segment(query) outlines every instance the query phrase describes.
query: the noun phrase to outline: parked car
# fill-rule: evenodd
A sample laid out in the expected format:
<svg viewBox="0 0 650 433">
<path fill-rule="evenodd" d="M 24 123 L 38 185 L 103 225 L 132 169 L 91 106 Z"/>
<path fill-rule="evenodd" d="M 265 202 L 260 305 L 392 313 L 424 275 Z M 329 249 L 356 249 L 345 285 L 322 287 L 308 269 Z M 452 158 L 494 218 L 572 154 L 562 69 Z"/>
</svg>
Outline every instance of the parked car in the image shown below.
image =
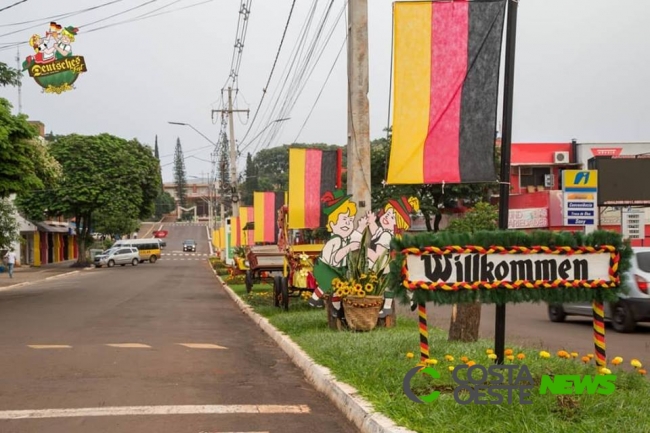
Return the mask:
<svg viewBox="0 0 650 433">
<path fill-rule="evenodd" d="M 183 252 L 188 252 L 188 251 L 192 252 L 196 252 L 196 243 L 194 240 L 190 239 L 189 240 L 185 240 L 183 243 Z"/>
<path fill-rule="evenodd" d="M 116 265 L 124 266 L 127 264 L 131 264 L 136 267 L 140 261 L 139 249 L 132 247 L 118 247 L 116 248 L 112 248 L 99 255 L 95 255 L 94 265 L 98 268 L 103 266 L 112 267 Z"/>
<path fill-rule="evenodd" d="M 650 321 L 650 296 L 647 285 L 650 281 L 650 247 L 632 247 L 631 267 L 626 275 L 625 284 L 617 302 L 606 303 L 604 307 L 606 320 L 610 321 L 615 331 L 625 333 L 633 332 L 638 322 Z M 591 303 L 579 303 L 575 304 L 548 304 L 548 317 L 553 322 L 562 322 L 571 315 L 592 317 L 593 313 Z"/>
</svg>

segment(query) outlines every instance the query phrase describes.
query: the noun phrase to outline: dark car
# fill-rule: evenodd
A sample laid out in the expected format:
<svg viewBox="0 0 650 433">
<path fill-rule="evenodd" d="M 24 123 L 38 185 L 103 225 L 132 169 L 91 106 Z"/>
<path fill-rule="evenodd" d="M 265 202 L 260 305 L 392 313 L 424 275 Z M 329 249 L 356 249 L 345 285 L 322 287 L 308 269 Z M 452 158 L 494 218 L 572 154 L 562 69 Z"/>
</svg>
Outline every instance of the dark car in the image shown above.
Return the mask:
<svg viewBox="0 0 650 433">
<path fill-rule="evenodd" d="M 185 240 L 183 243 L 183 252 L 196 252 L 196 243 L 195 241 L 190 239 L 191 240 Z"/>
</svg>

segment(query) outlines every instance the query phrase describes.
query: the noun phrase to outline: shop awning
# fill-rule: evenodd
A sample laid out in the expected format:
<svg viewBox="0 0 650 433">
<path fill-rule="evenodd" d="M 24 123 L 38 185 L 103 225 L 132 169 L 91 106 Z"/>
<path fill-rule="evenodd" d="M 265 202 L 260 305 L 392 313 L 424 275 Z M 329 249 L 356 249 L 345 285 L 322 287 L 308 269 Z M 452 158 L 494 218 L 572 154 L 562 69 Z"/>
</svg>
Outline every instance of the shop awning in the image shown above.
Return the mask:
<svg viewBox="0 0 650 433">
<path fill-rule="evenodd" d="M 42 231 L 56 233 L 69 233 L 69 227 L 67 223 L 58 223 L 60 224 L 53 223 L 43 222 L 39 222 L 35 225 Z"/>
</svg>

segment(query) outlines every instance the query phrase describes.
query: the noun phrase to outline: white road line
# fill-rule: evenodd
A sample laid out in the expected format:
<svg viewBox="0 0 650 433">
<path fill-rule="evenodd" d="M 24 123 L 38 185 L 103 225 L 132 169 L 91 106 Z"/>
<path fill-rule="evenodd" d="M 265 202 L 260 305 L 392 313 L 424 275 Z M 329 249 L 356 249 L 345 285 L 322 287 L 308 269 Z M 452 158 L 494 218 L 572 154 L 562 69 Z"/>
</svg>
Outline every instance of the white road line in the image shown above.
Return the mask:
<svg viewBox="0 0 650 433">
<path fill-rule="evenodd" d="M 178 343 L 179 345 L 194 349 L 228 349 L 225 347 L 214 344 L 198 343 Z"/>
<path fill-rule="evenodd" d="M 72 346 L 66 345 L 29 345 L 27 346 L 33 349 L 65 349 L 72 348 Z"/>
<path fill-rule="evenodd" d="M 191 414 L 277 414 L 281 413 L 306 414 L 311 412 L 309 406 L 305 405 L 185 405 L 183 406 L 136 406 L 114 407 L 57 409 L 14 410 L 0 411 L 0 419 L 4 420 L 50 418 L 86 417 L 97 416 L 123 416 L 146 415 L 168 415 Z"/>
<path fill-rule="evenodd" d="M 137 343 L 123 343 L 119 344 L 106 344 L 107 346 L 119 348 L 151 348 L 151 346 L 143 344 Z"/>
</svg>

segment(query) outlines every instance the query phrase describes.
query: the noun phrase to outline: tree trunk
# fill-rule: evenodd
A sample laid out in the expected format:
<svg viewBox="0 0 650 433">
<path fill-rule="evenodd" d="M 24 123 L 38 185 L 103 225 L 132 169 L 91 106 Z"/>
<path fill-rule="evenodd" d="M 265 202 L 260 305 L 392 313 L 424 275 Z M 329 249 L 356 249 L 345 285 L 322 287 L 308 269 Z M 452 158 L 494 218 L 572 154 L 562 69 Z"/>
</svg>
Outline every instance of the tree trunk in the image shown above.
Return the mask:
<svg viewBox="0 0 650 433">
<path fill-rule="evenodd" d="M 481 304 L 477 302 L 476 303 L 462 304 L 457 304 L 453 305 L 452 314 L 448 336 L 448 341 L 474 342 L 478 340 L 481 311 Z"/>
<path fill-rule="evenodd" d="M 439 212 L 435 214 L 434 221 L 434 232 L 438 232 L 440 229 L 440 223 L 442 219 L 442 214 Z"/>
<path fill-rule="evenodd" d="M 77 237 L 78 251 L 77 266 L 88 266 L 88 261 L 86 257 L 86 239 L 88 235 L 90 220 L 90 215 L 86 216 L 76 216 L 77 230 Z"/>
</svg>

